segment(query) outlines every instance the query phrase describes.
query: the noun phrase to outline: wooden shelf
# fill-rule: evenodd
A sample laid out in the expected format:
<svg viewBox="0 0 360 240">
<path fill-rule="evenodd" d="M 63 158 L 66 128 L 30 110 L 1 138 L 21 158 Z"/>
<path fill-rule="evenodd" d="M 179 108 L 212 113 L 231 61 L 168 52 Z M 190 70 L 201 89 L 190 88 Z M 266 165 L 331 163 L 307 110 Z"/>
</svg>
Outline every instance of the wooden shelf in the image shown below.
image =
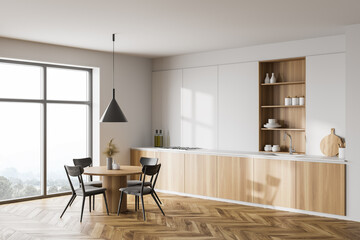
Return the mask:
<svg viewBox="0 0 360 240">
<path fill-rule="evenodd" d="M 305 129 L 289 128 L 261 128 L 261 130 L 268 131 L 300 131 L 304 132 L 305 130 Z"/>
<path fill-rule="evenodd" d="M 287 155 L 285 154 L 289 154 L 289 152 L 286 152 L 282 151 L 278 152 L 266 151 L 261 150 L 258 152 L 267 153 L 282 154 Z M 303 155 L 306 153 L 304 152 L 297 152 L 293 153 L 293 155 Z"/>
<path fill-rule="evenodd" d="M 306 106 L 304 105 L 269 105 L 265 106 L 261 106 L 261 108 L 303 108 Z"/>
<path fill-rule="evenodd" d="M 295 81 L 297 82 L 293 81 L 295 82 L 285 82 L 269 83 L 262 83 L 261 86 L 271 86 L 284 85 L 288 85 L 301 84 L 305 84 L 305 81 Z"/>
</svg>

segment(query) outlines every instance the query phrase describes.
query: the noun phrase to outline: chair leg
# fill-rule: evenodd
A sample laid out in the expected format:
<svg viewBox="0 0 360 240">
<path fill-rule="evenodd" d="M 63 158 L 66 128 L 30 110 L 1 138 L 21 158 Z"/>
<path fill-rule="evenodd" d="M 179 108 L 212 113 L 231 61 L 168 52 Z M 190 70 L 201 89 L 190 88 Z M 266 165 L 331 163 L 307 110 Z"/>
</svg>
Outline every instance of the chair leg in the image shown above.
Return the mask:
<svg viewBox="0 0 360 240">
<path fill-rule="evenodd" d="M 81 211 L 81 215 L 80 222 L 82 222 L 83 214 L 84 207 L 85 203 L 85 196 L 83 196 L 82 207 Z"/>
<path fill-rule="evenodd" d="M 138 201 L 136 194 L 135 196 L 135 211 L 137 211 L 137 199 Z"/>
<path fill-rule="evenodd" d="M 122 202 L 123 195 L 123 191 L 121 191 L 120 196 L 120 202 L 119 200 L 117 215 L 119 216 L 120 211 Z"/>
<path fill-rule="evenodd" d="M 143 195 L 141 195 L 142 209 L 143 213 L 143 217 L 144 221 L 146 221 L 145 210 L 143 198 Z"/>
<path fill-rule="evenodd" d="M 95 195 L 93 195 L 93 210 L 95 210 Z"/>
<path fill-rule="evenodd" d="M 72 195 L 75 196 L 71 199 L 73 200 L 71 201 L 69 206 L 73 206 L 72 205 L 76 197 L 76 195 Z"/>
<path fill-rule="evenodd" d="M 160 204 L 162 204 L 162 203 L 157 194 L 154 190 L 153 192 L 157 199 Z"/>
<path fill-rule="evenodd" d="M 107 215 L 109 215 L 109 213 L 107 201 L 105 191 L 103 194 L 104 199 L 107 212 Z"/>
<path fill-rule="evenodd" d="M 138 211 L 139 209 L 139 200 L 140 202 L 139 196 L 136 196 L 137 202 L 137 206 L 136 204 Z"/>
<path fill-rule="evenodd" d="M 151 193 L 151 195 L 159 208 L 164 216 L 165 216 L 165 215 L 161 207 L 153 193 Z"/>
<path fill-rule="evenodd" d="M 91 194 L 89 197 L 89 212 L 91 212 Z"/>
<path fill-rule="evenodd" d="M 69 201 L 61 215 L 60 218 L 62 218 L 62 217 L 69 206 L 69 204 L 70 206 L 73 200 L 74 198 L 75 200 L 76 195 L 72 195 Z"/>
</svg>

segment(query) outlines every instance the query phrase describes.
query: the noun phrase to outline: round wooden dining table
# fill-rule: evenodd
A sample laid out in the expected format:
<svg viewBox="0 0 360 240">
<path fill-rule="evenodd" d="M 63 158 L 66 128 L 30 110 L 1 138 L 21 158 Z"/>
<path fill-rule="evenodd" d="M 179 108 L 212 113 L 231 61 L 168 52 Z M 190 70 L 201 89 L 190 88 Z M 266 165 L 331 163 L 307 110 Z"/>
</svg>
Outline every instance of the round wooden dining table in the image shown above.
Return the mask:
<svg viewBox="0 0 360 240">
<path fill-rule="evenodd" d="M 107 166 L 98 166 L 96 167 L 90 167 L 84 168 L 84 175 L 101 176 L 102 178 L 102 185 L 106 190 L 106 195 L 108 204 L 109 212 L 113 213 L 117 213 L 118 205 L 120 198 L 120 193 L 119 189 L 127 186 L 127 175 L 137 175 L 142 173 L 142 166 L 121 166 L 119 170 L 107 170 Z M 125 212 L 127 209 L 127 198 L 126 194 L 124 194 L 121 208 L 121 212 Z M 103 200 L 103 209 L 105 212 L 105 204 Z"/>
</svg>

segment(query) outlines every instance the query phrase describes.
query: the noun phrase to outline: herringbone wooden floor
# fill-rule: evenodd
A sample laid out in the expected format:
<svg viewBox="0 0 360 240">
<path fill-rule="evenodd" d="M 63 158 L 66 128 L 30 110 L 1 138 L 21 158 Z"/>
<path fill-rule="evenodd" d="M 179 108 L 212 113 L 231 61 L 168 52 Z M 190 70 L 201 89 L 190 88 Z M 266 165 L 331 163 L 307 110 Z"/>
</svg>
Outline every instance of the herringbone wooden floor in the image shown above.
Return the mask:
<svg viewBox="0 0 360 240">
<path fill-rule="evenodd" d="M 163 202 L 163 208 L 167 216 L 163 217 L 151 197 L 145 197 L 145 206 L 147 214 L 147 221 L 143 223 L 141 210 L 136 213 L 133 209 L 134 202 L 133 197 L 129 197 L 128 205 L 130 209 L 128 213 L 119 216 L 114 215 L 108 216 L 102 213 L 101 197 L 98 198 L 96 211 L 88 212 L 88 204 L 85 208 L 83 223 L 79 223 L 81 199 L 76 199 L 73 206 L 69 208 L 61 220 L 59 217 L 70 196 L 39 200 L 13 204 L 0 205 L 0 239 L 23 239 L 27 240 L 40 239 L 173 239 L 267 239 L 275 240 L 282 239 L 349 239 L 353 240 L 360 239 L 360 223 L 299 214 L 207 200 L 169 195 L 159 194 Z"/>
</svg>

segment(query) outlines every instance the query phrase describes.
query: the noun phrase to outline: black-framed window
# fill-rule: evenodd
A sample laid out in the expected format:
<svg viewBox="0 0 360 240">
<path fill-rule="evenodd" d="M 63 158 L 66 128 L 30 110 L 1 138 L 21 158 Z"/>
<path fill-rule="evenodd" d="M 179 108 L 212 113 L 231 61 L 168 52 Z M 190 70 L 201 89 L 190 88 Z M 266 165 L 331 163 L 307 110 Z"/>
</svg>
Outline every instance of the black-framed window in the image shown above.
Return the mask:
<svg viewBox="0 0 360 240">
<path fill-rule="evenodd" d="M 71 159 L 92 156 L 92 69 L 47 64 L 23 62 L 18 61 L 0 60 L 0 202 L 9 200 L 54 194 L 70 191 L 63 165 L 68 164 L 73 165 Z"/>
</svg>

